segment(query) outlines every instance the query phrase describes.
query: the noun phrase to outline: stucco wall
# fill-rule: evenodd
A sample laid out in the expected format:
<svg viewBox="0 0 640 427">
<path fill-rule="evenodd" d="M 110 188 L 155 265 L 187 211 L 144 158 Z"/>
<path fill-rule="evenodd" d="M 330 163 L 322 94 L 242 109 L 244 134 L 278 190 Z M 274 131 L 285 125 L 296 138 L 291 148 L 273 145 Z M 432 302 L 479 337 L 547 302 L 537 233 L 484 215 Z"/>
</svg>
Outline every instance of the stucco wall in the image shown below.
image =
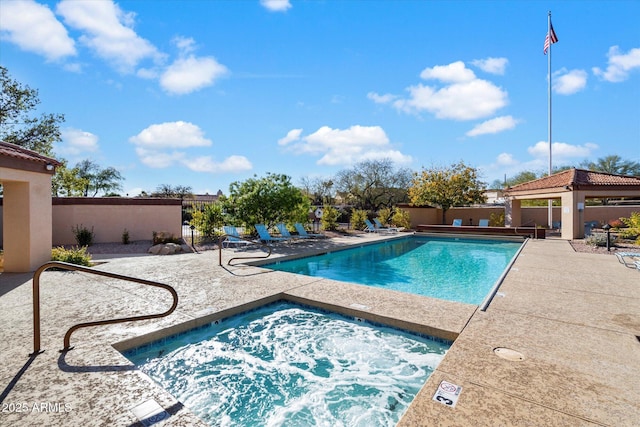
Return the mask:
<svg viewBox="0 0 640 427">
<path fill-rule="evenodd" d="M 452 208 L 446 212 L 445 224 L 452 224 L 454 218 L 459 218 L 463 220 L 463 225 L 478 225 L 479 219 L 489 219 L 491 214 L 500 214 L 504 212 L 504 206 L 488 206 L 486 207 L 468 207 Z M 602 224 L 621 217 L 630 217 L 632 212 L 640 212 L 640 205 L 622 206 L 608 206 L 586 206 L 583 215 L 583 222 L 597 221 Z M 442 210 L 435 208 L 418 208 L 402 204 L 401 208 L 409 212 L 412 229 L 421 224 L 429 225 L 442 224 Z M 521 223 L 517 226 L 531 226 L 535 225 L 547 226 L 548 207 L 522 207 Z M 561 222 L 561 207 L 553 207 L 553 222 Z"/>
<path fill-rule="evenodd" d="M 121 242 L 123 233 L 125 229 L 129 232 L 130 241 L 143 240 L 151 240 L 153 232 L 168 232 L 177 237 L 181 237 L 181 201 L 177 199 L 139 199 L 117 198 L 53 198 L 53 245 L 76 244 L 73 228 L 78 226 L 93 230 L 95 243 Z"/>
</svg>

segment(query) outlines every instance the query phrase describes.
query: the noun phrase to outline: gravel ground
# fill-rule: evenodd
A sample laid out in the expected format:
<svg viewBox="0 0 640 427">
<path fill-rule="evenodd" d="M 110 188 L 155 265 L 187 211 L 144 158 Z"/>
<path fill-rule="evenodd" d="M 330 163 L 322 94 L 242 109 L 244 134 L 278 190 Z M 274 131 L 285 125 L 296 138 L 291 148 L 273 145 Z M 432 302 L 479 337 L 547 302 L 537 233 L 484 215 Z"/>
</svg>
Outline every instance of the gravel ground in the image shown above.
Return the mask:
<svg viewBox="0 0 640 427">
<path fill-rule="evenodd" d="M 591 245 L 586 244 L 584 240 L 574 240 L 569 242 L 573 248 L 576 252 L 601 254 L 608 255 L 612 255 L 620 251 L 627 251 L 640 252 L 640 246 L 634 244 L 630 242 L 626 242 L 618 243 L 614 246 L 610 248 L 609 252 L 606 247 L 599 247 Z"/>
</svg>

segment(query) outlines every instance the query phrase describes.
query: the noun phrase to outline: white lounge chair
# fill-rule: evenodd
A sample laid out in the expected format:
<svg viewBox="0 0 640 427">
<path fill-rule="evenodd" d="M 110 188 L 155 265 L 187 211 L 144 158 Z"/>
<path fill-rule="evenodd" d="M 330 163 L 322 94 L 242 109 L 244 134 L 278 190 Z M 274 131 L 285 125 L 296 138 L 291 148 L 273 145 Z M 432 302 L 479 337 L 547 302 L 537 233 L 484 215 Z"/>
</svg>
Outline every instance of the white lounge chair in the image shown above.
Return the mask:
<svg viewBox="0 0 640 427">
<path fill-rule="evenodd" d="M 388 232 L 397 232 L 399 231 L 398 228 L 394 227 L 386 227 L 382 224 L 378 218 L 374 218 L 373 220 L 377 229 L 381 231 L 385 230 Z"/>
<path fill-rule="evenodd" d="M 250 241 L 240 238 L 240 234 L 235 226 L 223 226 L 223 230 L 227 237 L 222 243 L 223 247 L 229 247 L 230 244 L 239 245 L 248 245 L 255 244 L 255 242 Z"/>
<path fill-rule="evenodd" d="M 299 236 L 304 236 L 310 238 L 324 238 L 327 237 L 323 234 L 312 233 L 308 233 L 304 227 L 301 223 L 295 223 L 294 226 Z"/>
<path fill-rule="evenodd" d="M 266 243 L 272 243 L 285 241 L 289 240 L 288 238 L 284 237 L 272 237 L 267 228 L 264 224 L 255 224 L 255 227 L 258 233 L 260 240 Z"/>
<path fill-rule="evenodd" d="M 627 267 L 634 267 L 634 265 L 636 261 L 640 261 L 640 252 L 615 252 L 615 254 L 619 262 L 623 264 Z M 626 258 L 630 258 L 629 262 L 628 260 L 627 262 Z"/>
</svg>

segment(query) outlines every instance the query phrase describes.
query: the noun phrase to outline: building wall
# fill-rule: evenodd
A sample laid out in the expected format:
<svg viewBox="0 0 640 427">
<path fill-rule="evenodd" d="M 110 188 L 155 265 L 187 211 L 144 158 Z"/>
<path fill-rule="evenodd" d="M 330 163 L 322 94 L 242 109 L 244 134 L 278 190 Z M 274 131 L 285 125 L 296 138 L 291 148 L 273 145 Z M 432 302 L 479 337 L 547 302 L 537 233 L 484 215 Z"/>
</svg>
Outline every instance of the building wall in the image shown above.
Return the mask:
<svg viewBox="0 0 640 427">
<path fill-rule="evenodd" d="M 181 237 L 181 201 L 177 199 L 140 199 L 118 198 L 53 198 L 53 245 L 76 244 L 75 236 L 73 229 L 77 227 L 93 230 L 95 243 L 121 242 L 123 233 L 125 229 L 129 232 L 130 241 L 145 240 L 151 240 L 154 232 L 168 232 L 177 237 Z"/>
</svg>

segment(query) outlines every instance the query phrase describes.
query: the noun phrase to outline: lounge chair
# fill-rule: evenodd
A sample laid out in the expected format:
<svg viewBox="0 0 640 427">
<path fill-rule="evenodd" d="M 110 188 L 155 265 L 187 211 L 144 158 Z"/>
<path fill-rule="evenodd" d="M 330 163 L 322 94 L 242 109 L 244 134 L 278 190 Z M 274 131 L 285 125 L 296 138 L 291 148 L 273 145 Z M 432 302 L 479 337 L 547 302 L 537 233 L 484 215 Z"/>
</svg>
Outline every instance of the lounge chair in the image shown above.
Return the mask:
<svg viewBox="0 0 640 427">
<path fill-rule="evenodd" d="M 264 224 L 255 224 L 255 227 L 258 233 L 260 240 L 266 243 L 272 243 L 285 241 L 289 240 L 288 238 L 284 237 L 272 237 L 267 228 Z"/>
<path fill-rule="evenodd" d="M 480 219 L 479 222 L 478 226 L 481 227 L 488 227 L 489 225 L 489 220 L 487 219 Z"/>
<path fill-rule="evenodd" d="M 454 219 L 452 225 L 455 226 L 462 226 L 462 219 Z"/>
<path fill-rule="evenodd" d="M 636 269 L 640 271 L 640 260 L 636 261 L 635 262 Z"/>
<path fill-rule="evenodd" d="M 284 223 L 277 223 L 276 226 L 280 233 L 282 237 L 284 237 L 288 239 L 300 238 L 302 239 L 307 238 L 311 238 L 308 236 L 303 236 L 301 235 L 297 236 L 291 235 L 286 226 Z"/>
<path fill-rule="evenodd" d="M 366 223 L 365 231 L 368 232 L 372 232 L 377 233 L 381 232 L 383 233 L 392 232 L 391 230 L 384 228 L 379 228 L 375 225 L 368 219 L 365 219 L 365 225 Z"/>
<path fill-rule="evenodd" d="M 303 236 L 309 238 L 322 238 L 326 237 L 324 234 L 310 233 L 309 234 L 301 223 L 295 223 L 294 226 L 299 236 Z"/>
<path fill-rule="evenodd" d="M 222 243 L 223 247 L 227 247 L 228 248 L 230 244 L 239 245 L 248 245 L 255 244 L 255 242 L 250 241 L 240 238 L 240 234 L 237 230 L 235 226 L 223 226 L 223 230 L 227 237 Z"/>
<path fill-rule="evenodd" d="M 640 252 L 615 252 L 615 254 L 619 262 L 623 264 L 627 267 L 633 267 L 636 262 L 636 261 L 640 262 Z M 632 258 L 628 261 L 624 258 Z M 633 259 L 638 257 L 638 260 Z"/>
<path fill-rule="evenodd" d="M 383 231 L 381 230 L 386 230 L 389 232 L 397 232 L 399 231 L 398 228 L 394 227 L 386 227 L 376 218 L 373 219 L 374 223 L 374 224 L 378 230 Z"/>
</svg>

